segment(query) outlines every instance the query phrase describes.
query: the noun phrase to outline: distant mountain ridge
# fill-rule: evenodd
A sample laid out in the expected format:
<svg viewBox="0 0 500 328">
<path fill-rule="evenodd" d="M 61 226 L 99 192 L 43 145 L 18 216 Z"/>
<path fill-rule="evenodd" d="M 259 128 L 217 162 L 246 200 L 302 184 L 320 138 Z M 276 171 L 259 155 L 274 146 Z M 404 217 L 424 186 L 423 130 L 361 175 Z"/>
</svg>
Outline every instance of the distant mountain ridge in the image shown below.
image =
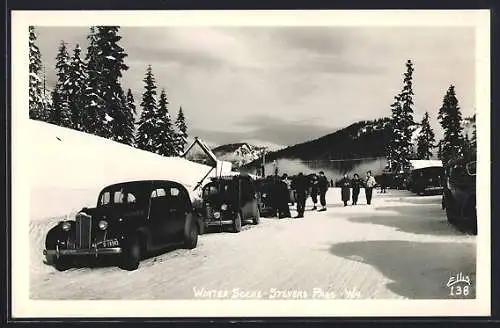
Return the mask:
<svg viewBox="0 0 500 328">
<path fill-rule="evenodd" d="M 386 145 L 390 135 L 389 124 L 391 119 L 387 117 L 382 119 L 360 121 L 322 137 L 306 142 L 298 144 L 273 152 L 266 153 L 266 161 L 271 161 L 279 159 L 320 160 L 366 158 L 384 157 L 386 153 Z M 256 167 L 261 164 L 257 161 L 253 161 L 245 165 L 245 167 Z"/>
</svg>

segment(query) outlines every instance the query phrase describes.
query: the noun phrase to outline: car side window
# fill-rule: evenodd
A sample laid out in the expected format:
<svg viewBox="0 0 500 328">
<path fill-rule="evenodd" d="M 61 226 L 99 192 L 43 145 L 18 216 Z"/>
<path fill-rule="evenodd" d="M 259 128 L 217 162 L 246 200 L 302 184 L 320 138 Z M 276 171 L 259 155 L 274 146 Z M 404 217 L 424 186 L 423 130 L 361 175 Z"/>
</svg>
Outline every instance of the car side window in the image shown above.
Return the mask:
<svg viewBox="0 0 500 328">
<path fill-rule="evenodd" d="M 100 205 L 106 205 L 110 203 L 110 192 L 108 191 L 104 193 L 103 193 L 101 198 Z"/>
<path fill-rule="evenodd" d="M 158 189 L 153 190 L 151 194 L 151 198 L 164 197 L 166 196 L 166 192 L 165 189 L 161 188 L 156 188 Z"/>
</svg>

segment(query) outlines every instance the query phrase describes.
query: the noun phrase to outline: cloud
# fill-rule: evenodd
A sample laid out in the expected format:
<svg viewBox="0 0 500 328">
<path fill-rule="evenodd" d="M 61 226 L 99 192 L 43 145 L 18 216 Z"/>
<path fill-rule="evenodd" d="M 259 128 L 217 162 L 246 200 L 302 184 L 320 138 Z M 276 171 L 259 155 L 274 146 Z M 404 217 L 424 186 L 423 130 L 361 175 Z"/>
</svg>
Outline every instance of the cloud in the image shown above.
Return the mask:
<svg viewBox="0 0 500 328">
<path fill-rule="evenodd" d="M 420 120 L 425 110 L 430 113 L 433 128 L 440 130 L 436 117 L 444 95 L 450 83 L 456 84 L 457 96 L 464 116 L 469 116 L 474 109 L 475 95 L 475 75 L 474 28 L 442 27 L 304 27 L 128 27 L 120 28 L 120 43 L 127 53 L 126 63 L 131 68 L 123 74 L 122 87 L 132 89 L 136 102 L 140 103 L 144 85 L 142 80 L 148 63 L 152 65 L 159 89 L 166 88 L 169 97 L 171 114 L 176 112 L 181 104 L 188 119 L 189 133 L 218 144 L 252 140 L 271 145 L 291 145 L 321 136 L 359 120 L 379 118 L 390 114 L 390 105 L 394 97 L 401 89 L 405 61 L 410 58 L 415 62 L 414 83 L 415 120 Z M 64 39 L 73 48 L 76 43 L 80 43 L 85 54 L 88 27 L 40 27 L 38 40 L 47 74 L 47 82 L 52 85 L 55 80 L 54 64 L 59 42 Z"/>
<path fill-rule="evenodd" d="M 216 143 L 220 144 L 246 141 L 251 140 L 259 140 L 266 144 L 278 146 L 282 146 L 295 144 L 310 140 L 334 132 L 332 128 L 315 123 L 314 120 L 289 121 L 282 118 L 265 115 L 253 115 L 237 123 L 237 126 L 244 128 L 246 130 L 236 132 L 204 129 L 197 129 L 191 132 L 196 133 L 201 137 Z"/>
</svg>

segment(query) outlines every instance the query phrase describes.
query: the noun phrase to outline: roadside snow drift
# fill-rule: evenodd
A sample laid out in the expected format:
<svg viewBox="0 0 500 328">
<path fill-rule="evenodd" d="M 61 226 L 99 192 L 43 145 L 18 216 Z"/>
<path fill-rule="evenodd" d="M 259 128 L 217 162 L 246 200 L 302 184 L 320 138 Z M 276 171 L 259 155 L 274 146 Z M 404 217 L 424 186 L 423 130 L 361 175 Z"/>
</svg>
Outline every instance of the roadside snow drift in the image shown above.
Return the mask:
<svg viewBox="0 0 500 328">
<path fill-rule="evenodd" d="M 195 186 L 210 170 L 209 166 L 200 164 L 178 157 L 165 157 L 141 150 L 103 138 L 73 130 L 34 120 L 30 120 L 29 124 L 30 146 L 26 157 L 30 162 L 30 214 L 31 220 L 36 220 L 67 215 L 85 206 L 96 206 L 98 192 L 107 185 L 124 181 L 148 179 L 163 179 L 176 181 L 185 185 L 191 193 Z M 231 167 L 220 161 L 217 172 L 213 171 L 209 176 L 213 176 L 218 173 L 229 174 Z M 192 198 L 197 196 L 192 193 Z"/>
</svg>

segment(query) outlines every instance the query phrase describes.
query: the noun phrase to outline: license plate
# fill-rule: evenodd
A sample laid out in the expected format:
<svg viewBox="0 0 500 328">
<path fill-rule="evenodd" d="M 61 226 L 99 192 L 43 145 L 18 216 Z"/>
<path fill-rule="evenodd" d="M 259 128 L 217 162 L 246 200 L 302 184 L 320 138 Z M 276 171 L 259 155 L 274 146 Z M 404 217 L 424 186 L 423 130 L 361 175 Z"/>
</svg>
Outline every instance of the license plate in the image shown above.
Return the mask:
<svg viewBox="0 0 500 328">
<path fill-rule="evenodd" d="M 103 242 L 104 247 L 114 247 L 119 245 L 119 244 L 118 240 L 114 239 L 115 240 L 107 240 Z"/>
</svg>

